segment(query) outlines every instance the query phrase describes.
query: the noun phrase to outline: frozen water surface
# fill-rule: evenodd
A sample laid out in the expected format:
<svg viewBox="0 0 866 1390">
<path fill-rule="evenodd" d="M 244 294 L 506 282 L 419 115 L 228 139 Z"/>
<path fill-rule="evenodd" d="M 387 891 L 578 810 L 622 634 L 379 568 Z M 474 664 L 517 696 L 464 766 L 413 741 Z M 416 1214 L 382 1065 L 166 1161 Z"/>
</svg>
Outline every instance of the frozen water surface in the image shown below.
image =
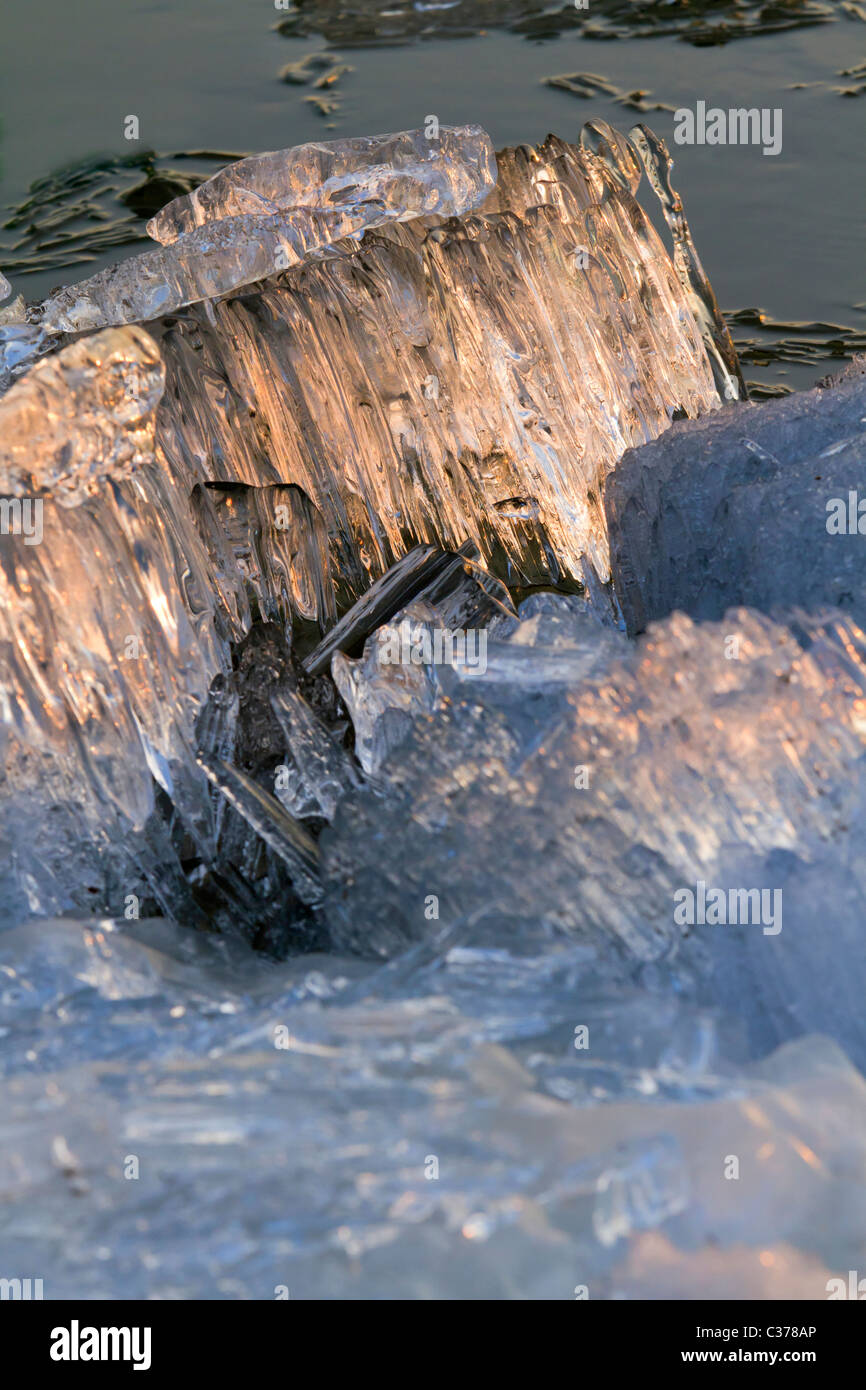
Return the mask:
<svg viewBox="0 0 866 1390">
<path fill-rule="evenodd" d="M 808 1036 L 736 1071 L 722 1060 L 711 1015 L 597 972 L 585 948 L 565 942 L 532 943 L 515 934 L 495 948 L 450 946 L 403 965 L 395 976 L 329 955 L 276 966 L 229 958 L 161 922 L 135 924 L 136 939 L 98 923 L 42 921 L 3 938 L 1 1230 L 5 1267 L 45 1274 L 45 1297 L 150 1297 L 273 1298 L 282 1287 L 297 1298 L 573 1298 L 581 1285 L 591 1297 L 823 1297 L 830 1275 L 856 1266 L 865 1236 L 866 1087 L 861 1076 L 830 1040 Z M 574 1049 L 577 1028 L 588 1030 L 588 1050 Z M 739 1181 L 727 1181 L 732 1155 L 739 1161 Z"/>
</svg>

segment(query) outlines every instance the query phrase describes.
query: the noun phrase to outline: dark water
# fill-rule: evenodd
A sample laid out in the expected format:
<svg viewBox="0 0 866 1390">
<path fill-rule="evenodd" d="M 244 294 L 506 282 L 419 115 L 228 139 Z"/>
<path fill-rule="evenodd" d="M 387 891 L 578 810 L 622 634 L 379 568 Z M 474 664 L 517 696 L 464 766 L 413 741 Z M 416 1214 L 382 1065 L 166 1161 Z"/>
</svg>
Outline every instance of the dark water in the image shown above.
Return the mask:
<svg viewBox="0 0 866 1390">
<path fill-rule="evenodd" d="M 672 145 L 676 178 L 700 252 L 721 303 L 731 316 L 747 379 L 776 389 L 806 386 L 865 342 L 863 143 L 866 132 L 866 8 L 792 1 L 770 5 L 634 5 L 628 0 L 589 0 L 588 10 L 542 15 L 531 0 L 431 6 L 353 0 L 353 4 L 310 4 L 289 15 L 262 0 L 187 0 L 174 4 L 6 0 L 0 61 L 0 262 L 14 288 L 31 300 L 137 250 L 147 214 L 234 155 L 285 147 L 307 140 L 417 127 L 432 113 L 445 123 L 479 122 L 499 144 L 539 141 L 550 131 L 574 139 L 583 121 L 599 116 L 624 129 L 645 120 Z M 674 109 L 701 100 L 709 106 L 781 108 L 783 148 L 774 158 L 755 146 L 673 146 Z M 282 67 L 323 51 L 347 68 L 330 87 L 312 86 L 329 69 L 313 68 L 306 86 L 279 80 Z M 590 99 L 544 84 L 551 75 L 589 72 L 605 80 Z M 139 140 L 124 139 L 125 119 L 138 117 Z"/>
</svg>

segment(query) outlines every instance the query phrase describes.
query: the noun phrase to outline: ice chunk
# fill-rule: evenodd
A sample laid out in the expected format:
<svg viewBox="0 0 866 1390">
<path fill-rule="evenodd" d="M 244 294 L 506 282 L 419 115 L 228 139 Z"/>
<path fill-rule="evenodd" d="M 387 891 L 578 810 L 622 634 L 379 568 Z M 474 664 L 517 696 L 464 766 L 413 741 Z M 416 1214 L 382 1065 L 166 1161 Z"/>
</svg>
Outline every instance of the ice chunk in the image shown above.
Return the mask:
<svg viewBox="0 0 866 1390">
<path fill-rule="evenodd" d="M 0 705 L 4 727 L 4 917 L 78 909 L 137 913 L 146 901 L 190 923 L 260 927 L 284 913 L 283 939 L 292 926 L 285 874 L 256 836 L 213 804 L 198 753 L 213 767 L 250 756 L 250 766 L 267 771 L 266 754 L 284 757 L 284 742 L 266 697 L 267 714 L 277 739 L 272 751 L 256 726 L 256 694 L 266 684 L 261 666 L 249 680 L 243 643 L 256 616 L 324 620 L 334 612 L 327 543 L 320 518 L 298 487 L 205 489 L 173 474 L 155 447 L 153 420 L 164 382 L 158 345 L 144 329 L 114 329 L 74 343 L 38 364 L 0 400 L 0 489 L 3 514 L 0 633 Z M 233 803 L 245 811 L 251 803 L 243 788 Z"/>
<path fill-rule="evenodd" d="M 730 335 L 699 257 L 685 216 L 681 197 L 671 185 L 670 177 L 673 161 L 664 142 L 644 125 L 638 125 L 630 133 L 633 144 L 642 161 L 650 182 L 659 199 L 674 241 L 674 264 L 689 305 L 701 330 L 710 358 L 720 395 L 726 400 L 744 399 L 746 395 L 745 385 Z M 622 167 L 624 158 L 620 141 L 615 153 L 617 167 Z"/>
<path fill-rule="evenodd" d="M 7 382 L 59 332 L 163 314 L 199 298 L 206 304 L 150 328 L 159 339 L 168 377 L 158 416 L 158 442 L 174 474 L 193 485 L 213 483 L 298 488 L 330 537 L 332 569 L 347 598 L 356 599 L 412 545 L 432 543 L 454 551 L 469 539 L 500 578 L 519 586 L 566 579 L 584 585 L 606 604 L 610 562 L 600 499 L 602 480 L 626 447 L 653 438 L 678 411 L 693 417 L 717 406 L 708 356 L 718 357 L 719 325 L 704 312 L 705 343 L 694 321 L 702 298 L 691 281 L 682 284 L 633 194 L 641 161 L 626 138 L 596 122 L 590 149 L 551 139 L 536 151 L 504 150 L 493 167 L 487 138 L 474 128 L 442 133 L 441 148 L 418 133 L 310 147 L 240 162 L 173 206 L 178 240 L 61 293 L 21 322 L 1 328 Z M 274 199 L 286 184 L 294 210 L 232 212 L 241 199 Z M 345 234 L 354 215 L 369 230 L 358 248 L 345 239 L 321 257 L 307 254 Z M 276 244 L 283 232 L 293 241 L 290 272 L 276 279 Z M 269 275 L 267 285 L 227 301 L 226 290 Z M 465 209 L 460 221 L 429 215 L 432 201 L 442 213 Z M 319 594 L 318 616 L 330 616 Z"/>
<path fill-rule="evenodd" d="M 485 626 L 493 619 L 510 620 L 516 612 L 508 589 L 481 565 L 477 548 L 472 541 L 464 543 L 456 553 L 448 553 L 429 546 L 416 546 L 391 566 L 340 619 L 326 636 L 303 661 L 305 672 L 314 676 L 327 669 L 335 653 L 359 654 L 366 638 L 416 599 L 436 607 L 441 623 L 452 629 Z"/>
<path fill-rule="evenodd" d="M 332 675 L 352 718 L 355 731 L 355 751 L 365 773 L 376 775 L 386 757 L 407 735 L 414 717 L 434 710 L 438 697 L 435 670 L 430 664 L 391 656 L 390 650 L 397 632 L 397 643 L 404 651 L 426 645 L 432 650 L 433 634 L 442 631 L 440 618 L 432 606 L 416 601 L 403 612 L 392 627 L 381 629 L 368 640 L 362 659 L 352 663 L 340 651 L 333 657 Z"/>
<path fill-rule="evenodd" d="M 742 604 L 768 611 L 783 605 L 834 605 L 866 623 L 866 553 L 861 540 L 858 490 L 866 467 L 866 378 L 857 374 L 832 389 L 797 393 L 778 401 L 732 407 L 711 419 L 677 422 L 662 440 L 626 454 L 606 481 L 605 498 L 617 594 L 630 632 L 639 631 L 654 619 L 680 608 L 696 618 L 719 619 L 727 608 Z"/>
<path fill-rule="evenodd" d="M 520 610 L 521 621 L 506 610 L 497 614 L 493 630 L 508 633 L 508 641 L 492 637 L 488 625 L 477 626 L 477 611 L 470 610 L 464 627 L 456 627 L 446 604 L 433 604 L 428 589 L 367 640 L 361 660 L 352 661 L 339 651 L 332 660 L 332 675 L 350 714 L 355 730 L 355 751 L 365 772 L 374 777 L 387 770 L 387 760 L 407 735 L 415 719 L 447 708 L 456 688 L 460 699 L 470 695 L 459 687 L 468 682 L 484 682 L 482 697 L 498 698 L 500 686 L 510 692 L 556 694 L 569 689 L 600 666 L 607 655 L 622 644 L 601 630 L 582 599 L 575 608 L 560 597 L 547 606 L 538 599 L 527 600 Z"/>
<path fill-rule="evenodd" d="M 0 1027 L 0 1214 L 8 1269 L 45 1272 L 45 1298 L 272 1298 L 278 1285 L 306 1298 L 351 1298 L 359 1292 L 382 1298 L 574 1298 L 576 1281 L 595 1299 L 657 1295 L 827 1298 L 829 1277 L 854 1267 L 866 1233 L 866 1090 L 861 1076 L 828 1041 L 809 1036 L 750 1068 L 706 1068 L 683 1079 L 657 1068 L 655 1050 L 642 1044 L 629 998 L 608 1008 L 609 1040 L 578 1053 L 570 1039 L 592 1001 L 583 966 L 555 949 L 488 960 L 483 978 L 478 963 L 395 981 L 319 956 L 268 968 L 210 938 L 143 921 L 132 931 L 68 922 L 33 923 L 0 942 Z M 546 1084 L 554 1068 L 577 1087 L 589 1069 L 595 1092 L 578 1105 L 556 1097 Z M 658 1010 L 672 1034 L 689 1019 L 682 1003 L 666 998 Z M 726 1155 L 740 1158 L 739 1181 L 724 1182 Z"/>
<path fill-rule="evenodd" d="M 26 308 L 20 296 L 4 309 L 0 309 L 0 394 L 39 356 L 55 345 L 55 340 L 51 340 L 39 327 L 27 321 Z"/>
<path fill-rule="evenodd" d="M 721 593 L 748 594 L 749 575 L 725 576 L 703 548 L 761 563 L 727 528 L 788 494 L 782 475 L 814 466 L 838 486 L 860 458 L 856 395 L 719 414 L 719 432 L 748 416 L 747 466 L 721 449 L 721 482 L 644 450 L 642 482 L 624 446 L 657 435 L 678 408 L 700 415 L 717 401 L 689 299 L 635 203 L 637 156 L 625 140 L 603 132 L 589 151 L 560 144 L 503 154 L 499 187 L 478 217 L 397 224 L 225 304 L 71 344 L 34 368 L 0 403 L 4 535 L 0 536 L 0 717 L 4 723 L 0 895 L 4 916 L 42 915 L 0 938 L 0 1214 L 7 1270 L 46 1270 L 45 1297 L 352 1297 L 572 1297 L 578 1279 L 592 1297 L 738 1293 L 824 1299 L 833 1274 L 854 1268 L 866 1238 L 866 1086 L 837 1043 L 864 1065 L 862 903 L 866 885 L 866 637 L 841 604 L 818 613 L 728 609 L 717 623 L 669 615 L 632 644 L 618 627 L 611 571 L 633 628 L 638 602 L 678 603 L 705 560 Z M 483 662 L 379 660 L 387 629 L 406 620 L 421 651 L 458 626 L 485 636 Z M 715 441 L 713 421 L 668 434 L 672 451 Z M 238 936 L 272 956 L 329 945 L 332 953 L 261 966 Z M 533 593 L 515 612 L 510 593 L 557 577 L 578 593 Z M 357 761 L 350 761 L 331 662 L 355 722 Z M 8 320 L 5 349 L 18 354 L 34 326 Z M 130 904 L 176 919 L 116 923 Z M 789 551 L 803 533 L 804 514 L 779 524 Z M 710 919 L 708 894 L 748 912 Z M 671 574 L 651 548 L 661 535 L 676 559 Z M 650 539 L 632 515 L 647 490 Z M 820 565 L 822 603 L 841 573 Z M 723 1180 L 731 1154 L 743 1163 L 736 1183 Z M 611 568 L 602 490 L 615 531 Z M 783 594 L 806 597 L 788 569 Z"/>
<path fill-rule="evenodd" d="M 328 668 L 336 652 L 353 653 L 362 647 L 366 638 L 380 626 L 441 577 L 451 584 L 464 563 L 460 554 L 450 554 L 431 546 L 417 546 L 403 556 L 370 586 L 333 627 L 324 639 L 304 660 L 305 671 L 314 676 Z"/>
<path fill-rule="evenodd" d="M 228 651 L 216 632 L 208 559 L 187 500 L 154 455 L 154 414 L 164 379 L 158 349 L 147 332 L 130 327 L 78 342 L 40 363 L 0 401 L 0 492 L 5 493 L 0 576 L 0 698 L 6 733 L 3 831 L 17 891 L 8 893 L 7 906 L 24 893 L 31 911 L 69 910 L 89 891 L 104 911 L 122 911 L 125 897 L 140 894 L 138 858 L 158 881 L 166 847 L 126 844 L 133 827 L 144 834 L 154 809 L 154 780 L 171 799 L 203 853 L 212 842 L 210 811 L 193 750 L 195 716 L 215 675 L 228 666 Z"/>
<path fill-rule="evenodd" d="M 308 703 L 298 691 L 282 690 L 272 695 L 272 706 L 286 737 L 286 761 L 278 769 L 275 781 L 275 796 L 292 815 L 300 818 L 317 817 L 332 821 L 340 797 L 360 780 L 353 760 L 341 747 L 334 736 L 327 732 Z"/>
<path fill-rule="evenodd" d="M 258 155 L 228 166 L 192 192 L 171 202 L 147 223 L 148 234 L 164 245 L 203 225 L 248 214 L 295 213 L 304 209 L 363 217 L 364 204 L 375 204 L 376 216 L 389 215 L 402 220 L 431 212 L 443 216 L 458 216 L 481 204 L 496 180 L 496 163 L 491 139 L 479 126 L 438 127 L 436 136 L 421 130 L 306 144 L 286 150 Z"/>
<path fill-rule="evenodd" d="M 161 337 L 168 381 L 158 423 L 162 445 L 175 467 L 216 483 L 295 484 L 310 498 L 334 541 L 334 568 L 350 597 L 356 600 L 407 551 L 422 543 L 454 551 L 470 539 L 487 568 L 516 588 L 564 579 L 602 590 L 611 575 L 601 497 L 603 479 L 627 447 L 656 437 L 679 409 L 693 418 L 718 406 L 709 360 L 683 286 L 624 175 L 599 154 L 552 138 L 537 150 L 505 150 L 497 157 L 498 183 L 478 214 L 443 223 L 420 219 L 368 233 L 359 247 L 312 260 L 249 294 L 188 312 Z M 627 142 L 609 133 L 617 149 Z"/>
<path fill-rule="evenodd" d="M 44 361 L 0 399 L 0 494 L 48 494 L 64 507 L 77 507 L 87 496 L 99 493 L 105 480 L 129 478 L 138 466 L 153 459 L 156 408 L 164 390 L 164 370 L 157 344 L 143 329 L 111 330 L 71 345 L 61 354 Z"/>
<path fill-rule="evenodd" d="M 386 757 L 401 742 L 414 717 L 434 711 L 441 698 L 436 667 L 443 662 L 467 678 L 487 671 L 488 628 L 491 618 L 503 624 L 517 619 L 509 591 L 481 567 L 468 542 L 457 555 L 449 556 L 420 547 L 402 559 L 349 612 L 308 660 L 307 669 L 318 670 L 324 653 L 334 651 L 330 672 L 351 716 L 355 731 L 355 752 L 366 774 L 376 777 Z M 366 631 L 374 614 L 380 619 L 390 619 L 367 639 L 361 660 L 351 661 L 346 654 Z M 406 607 L 401 606 L 410 595 L 415 595 Z"/>
<path fill-rule="evenodd" d="M 200 762 L 207 776 L 261 837 L 289 866 L 295 886 L 305 902 L 314 903 L 322 897 L 319 876 L 319 855 L 316 843 L 303 827 L 282 807 L 280 803 L 240 768 L 231 766 L 219 760 L 201 757 Z"/>
<path fill-rule="evenodd" d="M 1 271 L 0 273 L 0 302 L 1 302 L 8 298 L 12 292 L 12 288 L 9 282 Z"/>
<path fill-rule="evenodd" d="M 866 876 L 862 845 L 866 637 L 849 619 L 796 614 L 788 627 L 748 610 L 733 610 L 721 624 L 695 625 L 681 614 L 653 627 L 634 652 L 622 654 L 614 637 L 596 626 L 596 640 L 609 643 L 588 676 L 567 647 L 559 656 L 574 665 L 574 685 L 547 685 L 528 703 L 524 684 L 490 678 L 456 681 L 434 719 L 416 720 L 396 756 L 386 765 L 389 799 L 363 791 L 346 796 L 324 840 L 326 910 L 336 942 L 381 955 L 430 932 L 424 904 L 434 895 L 438 922 L 471 939 L 471 923 L 482 913 L 502 943 L 536 925 L 573 933 L 609 960 L 623 950 L 631 960 L 684 971 L 679 987 L 746 1017 L 757 1045 L 769 1046 L 806 1026 L 831 1032 L 857 1057 L 866 1057 L 866 1036 L 854 999 L 865 984 L 856 903 Z M 676 915 L 681 893 L 696 901 L 712 887 L 750 910 L 714 926 L 712 917 Z M 813 923 L 819 883 L 832 884 L 836 950 L 826 953 Z M 507 643 L 533 658 L 517 627 Z"/>
<path fill-rule="evenodd" d="M 514 615 L 507 589 L 565 578 L 607 622 L 614 616 L 600 486 L 628 443 L 653 437 L 678 407 L 696 415 L 718 404 L 705 350 L 666 255 L 632 196 L 637 155 L 611 131 L 600 154 L 552 139 L 537 151 L 505 151 L 497 163 L 501 183 L 478 216 L 398 218 L 427 186 L 469 196 L 458 162 L 418 150 L 415 136 L 367 145 L 369 186 L 351 202 L 347 170 L 332 151 L 321 175 L 350 199 L 329 204 L 326 217 L 382 211 L 393 225 L 240 296 L 137 329 L 116 329 L 67 345 L 13 387 L 4 404 L 3 476 L 22 506 L 32 490 L 44 504 L 49 545 L 29 547 L 9 535 L 3 679 L 13 743 L 10 778 L 17 797 L 9 826 L 14 897 L 39 912 L 81 909 L 85 891 L 102 912 L 116 911 L 132 858 L 145 865 L 149 894 L 174 915 L 236 909 L 245 922 L 258 905 L 273 925 L 290 855 L 280 816 L 313 806 L 317 793 L 280 733 L 268 690 L 261 738 L 244 753 L 244 711 L 256 703 L 251 683 L 231 665 L 256 624 L 335 624 L 307 658 L 308 674 L 325 670 L 335 649 L 354 659 L 369 633 L 415 596 L 436 604 L 438 629 L 483 628 Z M 540 643 L 534 654 L 491 645 L 493 685 L 560 698 L 588 664 L 577 648 L 561 658 Z M 153 255 L 174 255 L 191 237 L 255 255 L 257 246 L 232 221 L 290 215 L 247 212 L 199 224 Z M 358 745 L 372 769 L 380 714 L 387 748 L 408 725 L 382 686 L 381 706 Z M 214 184 L 201 216 L 222 208 L 220 188 L 264 190 L 275 168 L 265 164 Z M 489 184 L 484 141 L 464 144 L 475 191 Z M 17 334 L 45 334 L 44 323 L 7 323 L 2 332 L 18 366 Z M 55 812 L 32 837 L 25 787 Z M 287 805 L 275 799 L 274 770 L 293 767 Z M 62 508 L 75 512 L 75 524 L 54 539 Z M 327 819 L 336 801 L 323 782 L 320 808 Z M 446 674 L 459 684 L 474 677 L 457 662 Z M 128 267 L 133 296 L 150 292 Z M 205 764 L 226 795 L 209 791 Z M 358 723 L 368 694 L 359 676 Z M 295 659 L 286 651 L 273 659 L 285 671 Z"/>
</svg>

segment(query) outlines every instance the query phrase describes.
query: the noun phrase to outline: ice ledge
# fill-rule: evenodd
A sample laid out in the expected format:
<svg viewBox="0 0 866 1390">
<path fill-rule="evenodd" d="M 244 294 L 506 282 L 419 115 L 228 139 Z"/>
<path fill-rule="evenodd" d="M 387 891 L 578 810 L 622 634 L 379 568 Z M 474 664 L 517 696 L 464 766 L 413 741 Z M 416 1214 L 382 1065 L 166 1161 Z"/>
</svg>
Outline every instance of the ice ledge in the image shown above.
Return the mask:
<svg viewBox="0 0 866 1390">
<path fill-rule="evenodd" d="M 192 194 L 174 201 L 147 225 L 152 236 L 164 245 L 113 266 L 80 283 L 58 291 L 26 314 L 29 327 L 16 323 L 0 329 L 0 385 L 5 373 L 15 373 L 60 335 L 155 319 L 200 301 L 214 299 L 294 266 L 348 238 L 359 237 L 368 229 L 429 214 L 458 217 L 480 206 L 496 182 L 496 161 L 491 139 L 479 126 L 442 127 L 434 140 L 419 131 L 309 145 L 250 158 L 224 169 Z"/>
</svg>

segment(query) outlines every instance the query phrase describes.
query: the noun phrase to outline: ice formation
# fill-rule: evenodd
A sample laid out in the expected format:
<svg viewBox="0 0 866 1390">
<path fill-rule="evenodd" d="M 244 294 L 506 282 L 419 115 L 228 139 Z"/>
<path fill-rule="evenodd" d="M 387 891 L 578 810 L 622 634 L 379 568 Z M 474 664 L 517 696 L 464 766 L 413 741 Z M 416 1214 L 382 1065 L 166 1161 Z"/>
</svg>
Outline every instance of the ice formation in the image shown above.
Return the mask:
<svg viewBox="0 0 866 1390">
<path fill-rule="evenodd" d="M 361 244 L 311 262 L 240 297 L 187 311 L 159 339 L 168 377 L 159 422 L 160 443 L 175 470 L 199 478 L 256 484 L 295 481 L 321 510 L 334 550 L 334 572 L 355 599 L 413 543 L 434 543 L 453 550 L 469 538 L 500 577 L 519 586 L 559 579 L 603 586 L 611 578 L 600 496 L 604 477 L 625 449 L 657 435 L 677 410 L 693 417 L 718 406 L 707 350 L 693 320 L 694 294 L 684 289 L 630 187 L 640 166 L 630 146 L 611 136 L 603 154 L 551 139 L 537 151 L 521 147 L 498 156 L 499 184 L 478 215 L 433 225 L 425 218 L 368 233 Z M 619 165 L 629 149 L 628 179 Z"/>
<path fill-rule="evenodd" d="M 438 144 L 413 134 L 295 150 L 238 163 L 159 215 L 154 230 L 178 248 L 217 229 L 233 265 L 253 244 L 238 217 L 309 217 L 321 209 L 388 217 L 393 224 L 236 295 L 141 329 L 130 325 L 73 340 L 18 379 L 2 400 L 1 484 L 13 507 L 39 503 L 46 545 L 5 534 L 4 701 L 10 730 L 10 903 L 47 913 L 85 906 L 118 912 L 120 884 L 182 917 L 193 911 L 182 863 L 199 861 L 207 878 L 226 817 L 238 860 L 246 862 L 261 826 L 254 796 L 218 769 L 235 746 L 238 693 L 231 666 L 254 621 L 316 625 L 323 637 L 305 678 L 290 651 L 273 654 L 281 712 L 306 697 L 297 684 L 326 672 L 334 649 L 356 656 L 364 636 L 422 590 L 440 603 L 448 586 L 429 589 L 440 566 L 458 582 L 450 552 L 473 555 L 474 582 L 457 584 L 478 621 L 511 605 L 504 585 L 563 579 L 588 586 L 602 609 L 612 610 L 600 485 L 625 447 L 658 434 L 676 408 L 694 416 L 717 404 L 707 353 L 692 319 L 695 286 L 683 287 L 633 196 L 641 168 L 632 144 L 599 125 L 579 148 L 556 141 L 499 155 L 496 186 L 482 213 L 459 220 L 417 215 L 475 206 L 494 182 L 489 140 L 475 128 L 442 132 Z M 144 315 L 139 258 L 113 269 L 108 318 Z M 6 322 L 6 349 L 20 365 L 52 311 Z M 394 569 L 383 611 L 372 606 L 376 580 L 413 551 L 431 556 L 414 587 Z M 281 790 L 285 811 L 313 804 L 296 767 Z M 21 810 L 35 776 L 43 809 L 35 835 Z M 152 779 L 180 817 L 167 843 Z M 354 649 L 334 617 L 354 599 L 368 618 L 351 615 Z M 272 898 L 281 877 L 271 862 L 254 875 Z M 206 781 L 221 787 L 235 813 L 203 794 Z M 127 838 L 132 827 L 152 843 L 136 842 L 132 872 Z M 201 762 L 195 725 L 201 717 L 209 745 Z M 447 620 L 461 624 L 453 594 Z"/>
<path fill-rule="evenodd" d="M 154 808 L 154 781 L 186 815 L 189 829 L 204 849 L 211 844 L 210 811 L 193 758 L 194 720 L 215 676 L 228 662 L 216 630 L 206 548 L 194 525 L 189 499 L 178 495 L 154 455 L 155 409 L 163 387 L 163 367 L 154 340 L 141 329 L 128 327 L 81 340 L 39 363 L 0 400 L 0 490 L 4 496 L 0 611 L 3 719 L 5 732 L 4 813 L 6 913 L 24 896 L 32 912 L 67 909 L 95 886 L 86 875 L 88 861 L 105 861 L 99 875 L 113 876 L 112 853 L 134 829 L 142 831 Z"/>
<path fill-rule="evenodd" d="M 321 215 L 342 214 L 367 226 L 365 208 L 369 203 L 371 215 L 404 221 L 429 212 L 449 217 L 467 212 L 483 201 L 496 179 L 495 156 L 490 138 L 479 126 L 441 127 L 437 123 L 435 132 L 409 131 L 385 136 L 349 138 L 334 142 L 316 142 L 248 158 L 224 169 L 189 194 L 173 200 L 148 223 L 148 232 L 154 240 L 167 245 L 203 225 L 248 214 L 297 214 L 302 208 Z M 310 249 L 319 244 L 311 238 Z"/>
<path fill-rule="evenodd" d="M 435 897 L 436 919 L 476 945 L 574 935 L 605 960 L 625 959 L 669 971 L 679 991 L 739 1015 L 765 1050 L 806 1028 L 831 1032 L 863 1063 L 866 1041 L 856 1000 L 866 985 L 859 942 L 864 874 L 861 770 L 866 739 L 866 637 L 853 621 L 833 613 L 791 615 L 787 626 L 749 610 L 730 610 L 721 624 L 696 624 L 680 614 L 652 627 L 636 648 L 554 597 L 528 600 L 511 635 L 488 639 L 486 671 L 415 667 L 412 688 L 403 668 L 379 665 L 370 649 L 346 700 L 368 743 L 387 710 L 414 707 L 413 725 L 375 766 L 379 786 L 347 795 L 324 839 L 325 912 L 335 941 L 346 949 L 389 956 L 430 936 L 429 897 Z M 769 914 L 755 923 L 678 924 L 676 893 L 699 885 L 780 894 L 761 903 Z M 834 925 L 838 950 L 828 954 L 813 921 L 819 884 L 835 882 Z"/>
<path fill-rule="evenodd" d="M 28 315 L 37 330 L 31 339 L 30 354 L 45 350 L 58 335 L 145 321 L 237 289 L 299 263 L 342 240 L 362 236 L 366 229 L 428 213 L 449 217 L 470 211 L 483 201 L 495 180 L 495 161 L 490 138 L 477 126 L 442 129 L 430 140 L 422 131 L 304 146 L 242 161 L 219 173 L 194 192 L 174 201 L 147 225 L 162 247 L 112 266 L 79 284 L 57 291 Z M 19 369 L 20 361 L 7 353 L 7 369 Z"/>
<path fill-rule="evenodd" d="M 45 1297 L 487 1297 L 674 1296 L 826 1297 L 827 1279 L 856 1265 L 866 1234 L 862 913 L 866 659 L 857 546 L 823 526 L 822 503 L 862 474 L 866 377 L 768 406 L 739 405 L 740 372 L 670 181 L 666 151 L 643 129 L 630 142 L 599 123 L 575 147 L 555 139 L 497 155 L 477 128 L 445 132 L 438 154 L 415 133 L 288 151 L 235 165 L 153 219 L 164 248 L 0 323 L 6 393 L 0 400 L 0 709 L 2 728 L 0 1003 L 0 1237 L 8 1267 L 50 1270 Z M 635 199 L 644 168 L 659 194 L 675 242 L 672 262 Z M 742 1160 L 741 1182 L 723 1181 L 731 1152 Z"/>
<path fill-rule="evenodd" d="M 0 494 L 50 496 L 66 507 L 76 507 L 89 496 L 99 497 L 107 481 L 127 478 L 143 463 L 153 461 L 156 407 L 164 390 L 164 368 L 154 340 L 143 330 L 112 331 L 78 342 L 43 363 L 16 384 L 2 402 L 3 433 L 0 437 Z"/>
</svg>

